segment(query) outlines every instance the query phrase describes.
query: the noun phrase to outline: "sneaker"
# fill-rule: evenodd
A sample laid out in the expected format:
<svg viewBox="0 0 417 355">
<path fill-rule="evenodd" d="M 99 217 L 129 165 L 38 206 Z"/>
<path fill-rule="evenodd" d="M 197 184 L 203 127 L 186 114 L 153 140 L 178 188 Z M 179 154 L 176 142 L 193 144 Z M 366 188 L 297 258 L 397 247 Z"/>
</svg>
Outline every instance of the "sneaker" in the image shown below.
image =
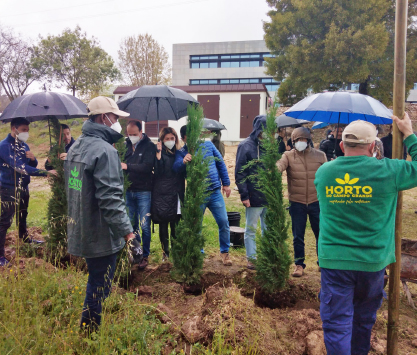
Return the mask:
<svg viewBox="0 0 417 355">
<path fill-rule="evenodd" d="M 249 261 L 247 263 L 247 268 L 251 270 L 255 270 L 255 265 Z"/>
<path fill-rule="evenodd" d="M 3 256 L 1 257 L 0 258 L 0 267 L 4 267 L 8 265 L 9 263 L 9 261 Z"/>
<path fill-rule="evenodd" d="M 231 266 L 232 264 L 232 262 L 229 256 L 229 253 L 227 252 L 223 253 L 221 253 L 221 257 L 222 259 L 223 265 L 227 266 Z"/>
<path fill-rule="evenodd" d="M 25 237 L 27 238 L 21 238 L 21 241 L 25 242 L 23 243 L 34 244 L 42 244 L 45 242 L 43 241 L 34 239 L 30 237 Z"/>
<path fill-rule="evenodd" d="M 303 276 L 303 270 L 304 270 L 302 265 L 295 265 L 295 268 L 293 273 L 292 274 L 293 277 L 299 277 Z"/>
<path fill-rule="evenodd" d="M 169 260 L 169 256 L 164 252 L 162 254 L 162 262 L 165 262 Z"/>
<path fill-rule="evenodd" d="M 138 268 L 141 269 L 145 269 L 148 265 L 148 257 L 144 257 L 140 264 L 139 264 Z"/>
</svg>

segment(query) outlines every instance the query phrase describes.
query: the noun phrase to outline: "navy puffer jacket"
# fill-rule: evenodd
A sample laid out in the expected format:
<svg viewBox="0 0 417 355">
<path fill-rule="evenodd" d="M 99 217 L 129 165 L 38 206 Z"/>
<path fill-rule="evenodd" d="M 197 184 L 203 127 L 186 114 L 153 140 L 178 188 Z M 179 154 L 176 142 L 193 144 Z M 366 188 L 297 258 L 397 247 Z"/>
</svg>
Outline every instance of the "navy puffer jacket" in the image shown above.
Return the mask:
<svg viewBox="0 0 417 355">
<path fill-rule="evenodd" d="M 225 163 L 220 153 L 211 141 L 205 141 L 202 145 L 203 152 L 205 160 L 212 157 L 209 167 L 208 180 L 209 178 L 210 182 L 208 190 L 214 190 L 219 188 L 223 185 L 224 186 L 230 186 L 230 181 Z M 181 149 L 177 150 L 175 156 L 175 161 L 173 166 L 173 170 L 178 173 L 185 173 L 186 169 L 186 164 L 183 163 L 183 159 L 188 153 L 188 149 L 186 144 Z"/>
<path fill-rule="evenodd" d="M 239 144 L 236 157 L 235 180 L 239 190 L 241 201 L 249 200 L 251 207 L 264 207 L 266 204 L 266 200 L 263 193 L 256 189 L 256 181 L 252 180 L 248 180 L 248 177 L 258 174 L 257 173 L 258 166 L 252 166 L 249 168 L 244 168 L 251 160 L 259 159 L 263 152 L 262 152 L 258 138 L 259 134 L 263 131 L 266 126 L 266 116 L 257 116 L 254 121 L 254 127 L 252 132 L 249 137 L 244 140 Z"/>
</svg>

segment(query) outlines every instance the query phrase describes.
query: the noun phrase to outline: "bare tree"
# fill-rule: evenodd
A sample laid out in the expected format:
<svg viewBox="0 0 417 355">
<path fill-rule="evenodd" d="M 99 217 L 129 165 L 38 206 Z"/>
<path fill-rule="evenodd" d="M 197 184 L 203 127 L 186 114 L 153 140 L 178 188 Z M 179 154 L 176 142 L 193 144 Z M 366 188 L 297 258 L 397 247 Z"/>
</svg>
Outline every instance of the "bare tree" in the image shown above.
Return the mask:
<svg viewBox="0 0 417 355">
<path fill-rule="evenodd" d="M 45 68 L 39 63 L 34 55 L 33 47 L 30 42 L 25 40 L 18 36 L 14 35 L 11 29 L 0 27 L 0 85 L 9 99 L 11 101 L 25 93 L 27 89 L 33 82 L 42 78 L 45 73 Z"/>
<path fill-rule="evenodd" d="M 119 67 L 123 75 L 125 81 L 130 85 L 137 85 L 135 86 L 162 84 L 169 85 L 171 82 L 171 67 L 168 60 L 168 54 L 163 46 L 158 43 L 150 34 L 140 34 L 136 36 L 130 36 L 122 40 L 118 53 L 119 61 Z"/>
</svg>

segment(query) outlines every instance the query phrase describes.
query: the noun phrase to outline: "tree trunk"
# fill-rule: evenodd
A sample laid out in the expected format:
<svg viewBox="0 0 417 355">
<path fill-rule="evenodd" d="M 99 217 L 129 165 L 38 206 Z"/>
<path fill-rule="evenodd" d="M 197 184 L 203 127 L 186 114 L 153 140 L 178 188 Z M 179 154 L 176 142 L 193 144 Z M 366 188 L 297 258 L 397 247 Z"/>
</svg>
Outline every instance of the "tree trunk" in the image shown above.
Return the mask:
<svg viewBox="0 0 417 355">
<path fill-rule="evenodd" d="M 72 89 L 73 95 L 75 98 L 75 93 L 76 89 L 74 85 Z"/>
<path fill-rule="evenodd" d="M 360 83 L 359 88 L 359 93 L 364 95 L 368 95 L 368 83 L 370 79 L 369 75 L 368 77 L 364 82 Z"/>
</svg>

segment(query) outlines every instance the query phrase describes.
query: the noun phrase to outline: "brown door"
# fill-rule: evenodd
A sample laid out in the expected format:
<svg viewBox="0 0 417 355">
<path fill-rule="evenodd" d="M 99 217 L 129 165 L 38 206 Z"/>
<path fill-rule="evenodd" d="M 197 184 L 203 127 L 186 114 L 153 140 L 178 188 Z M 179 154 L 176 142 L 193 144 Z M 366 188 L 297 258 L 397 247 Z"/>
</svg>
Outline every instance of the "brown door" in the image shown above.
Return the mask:
<svg viewBox="0 0 417 355">
<path fill-rule="evenodd" d="M 153 138 L 159 138 L 158 125 L 157 121 L 152 121 L 154 122 L 149 122 L 145 123 L 145 132 L 148 137 Z M 159 131 L 163 128 L 168 127 L 168 121 L 164 120 L 166 121 L 159 121 Z"/>
<path fill-rule="evenodd" d="M 259 115 L 260 111 L 260 94 L 241 94 L 241 107 L 240 114 L 241 112 L 240 125 L 240 138 L 247 138 L 252 131 L 253 127 L 253 121 L 255 117 Z"/>
<path fill-rule="evenodd" d="M 211 119 L 213 119 L 219 121 L 219 109 L 220 95 L 197 95 L 197 100 L 203 108 L 204 113 L 204 117 Z"/>
</svg>

